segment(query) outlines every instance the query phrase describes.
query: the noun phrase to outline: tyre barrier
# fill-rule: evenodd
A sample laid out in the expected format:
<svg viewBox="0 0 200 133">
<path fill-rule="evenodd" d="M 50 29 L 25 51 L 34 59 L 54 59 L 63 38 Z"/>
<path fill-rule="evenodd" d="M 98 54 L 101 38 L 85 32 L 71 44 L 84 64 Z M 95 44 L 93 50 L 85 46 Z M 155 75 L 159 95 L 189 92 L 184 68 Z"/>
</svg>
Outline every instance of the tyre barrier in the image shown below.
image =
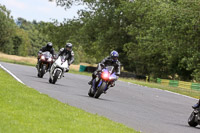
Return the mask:
<svg viewBox="0 0 200 133">
<path fill-rule="evenodd" d="M 80 65 L 79 72 L 84 72 L 86 68 L 86 66 Z"/>
<path fill-rule="evenodd" d="M 142 80 L 146 80 L 146 76 L 142 75 L 137 75 L 130 72 L 121 72 L 120 75 L 120 77 L 127 78 L 132 78 Z"/>
<path fill-rule="evenodd" d="M 87 72 L 93 73 L 97 68 L 98 67 L 87 66 L 85 70 Z"/>
<path fill-rule="evenodd" d="M 137 75 L 130 72 L 121 72 L 120 77 L 127 78 L 132 78 L 142 80 L 146 80 L 146 76 L 142 75 Z M 98 67 L 86 66 L 80 65 L 79 71 L 82 72 L 86 72 L 93 73 L 97 68 Z"/>
<path fill-rule="evenodd" d="M 79 72 L 88 72 L 92 73 L 98 68 L 96 67 L 88 66 L 80 65 Z"/>
<path fill-rule="evenodd" d="M 177 87 L 187 89 L 199 90 L 200 92 L 200 83 L 187 82 L 183 81 L 173 80 L 163 79 L 157 78 L 157 83 L 164 85 L 167 85 L 173 87 Z"/>
</svg>

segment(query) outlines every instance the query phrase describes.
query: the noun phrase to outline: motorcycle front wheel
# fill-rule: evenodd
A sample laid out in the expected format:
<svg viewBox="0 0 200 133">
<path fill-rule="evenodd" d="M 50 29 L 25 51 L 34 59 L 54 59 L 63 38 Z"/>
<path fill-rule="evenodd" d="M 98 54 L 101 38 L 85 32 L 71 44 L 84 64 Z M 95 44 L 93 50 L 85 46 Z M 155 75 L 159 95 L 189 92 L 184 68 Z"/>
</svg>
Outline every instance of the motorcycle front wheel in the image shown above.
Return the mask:
<svg viewBox="0 0 200 133">
<path fill-rule="evenodd" d="M 55 75 L 53 77 L 52 84 L 55 84 L 61 72 L 62 71 L 57 70 L 55 73 Z"/>
<path fill-rule="evenodd" d="M 46 65 L 42 65 L 41 68 L 38 69 L 38 77 L 43 78 L 44 75 L 46 70 Z"/>
<path fill-rule="evenodd" d="M 97 87 L 97 90 L 94 96 L 95 98 L 99 98 L 100 96 L 103 92 L 106 86 L 106 83 L 104 81 L 98 89 Z"/>
<path fill-rule="evenodd" d="M 41 77 L 42 79 L 44 75 L 47 68 L 48 67 L 44 64 L 42 67 L 41 73 Z"/>
</svg>

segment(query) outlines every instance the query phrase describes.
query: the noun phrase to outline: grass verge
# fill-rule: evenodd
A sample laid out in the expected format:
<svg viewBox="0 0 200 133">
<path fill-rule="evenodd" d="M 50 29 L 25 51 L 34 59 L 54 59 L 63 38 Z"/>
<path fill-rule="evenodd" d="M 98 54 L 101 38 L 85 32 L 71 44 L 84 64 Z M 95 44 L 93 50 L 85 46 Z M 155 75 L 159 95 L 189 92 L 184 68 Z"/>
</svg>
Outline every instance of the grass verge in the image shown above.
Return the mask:
<svg viewBox="0 0 200 133">
<path fill-rule="evenodd" d="M 38 133 L 42 132 L 61 133 L 105 133 L 136 133 L 136 131 L 130 128 L 129 128 L 122 124 L 114 122 L 104 117 L 98 115 L 88 113 L 82 110 L 68 105 L 60 102 L 44 94 L 41 94 L 37 91 L 22 84 L 18 82 L 8 74 L 0 68 L 0 119 L 1 117 L 0 126 L 0 132 L 5 133 L 24 133 L 31 132 Z"/>
</svg>

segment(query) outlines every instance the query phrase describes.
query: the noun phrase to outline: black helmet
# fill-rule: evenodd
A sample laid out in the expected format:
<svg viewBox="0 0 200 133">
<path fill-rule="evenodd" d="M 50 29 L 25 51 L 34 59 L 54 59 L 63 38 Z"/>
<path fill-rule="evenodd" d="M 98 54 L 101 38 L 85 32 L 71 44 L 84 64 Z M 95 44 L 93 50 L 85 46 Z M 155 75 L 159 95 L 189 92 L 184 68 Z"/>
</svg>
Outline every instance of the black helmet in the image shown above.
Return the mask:
<svg viewBox="0 0 200 133">
<path fill-rule="evenodd" d="M 117 61 L 119 56 L 118 52 L 114 50 L 110 53 L 110 57 L 111 57 L 113 61 Z"/>
<path fill-rule="evenodd" d="M 46 48 L 52 48 L 53 46 L 54 45 L 50 42 L 48 42 L 46 46 L 48 47 Z"/>
<path fill-rule="evenodd" d="M 66 43 L 66 48 L 69 52 L 70 51 L 72 50 L 72 46 L 74 46 L 70 43 Z"/>
</svg>

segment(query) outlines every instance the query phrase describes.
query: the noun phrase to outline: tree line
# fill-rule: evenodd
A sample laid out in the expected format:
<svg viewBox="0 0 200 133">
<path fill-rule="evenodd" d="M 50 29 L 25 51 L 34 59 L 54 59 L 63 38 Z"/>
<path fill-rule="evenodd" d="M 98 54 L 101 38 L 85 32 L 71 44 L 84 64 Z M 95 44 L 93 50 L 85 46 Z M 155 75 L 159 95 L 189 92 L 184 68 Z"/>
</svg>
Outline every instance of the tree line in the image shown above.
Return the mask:
<svg viewBox="0 0 200 133">
<path fill-rule="evenodd" d="M 70 20 L 66 20 L 61 23 L 55 21 L 47 23 L 45 22 L 29 22 L 21 18 L 19 22 L 21 25 L 16 25 L 9 13 L 4 6 L 1 6 L 0 15 L 0 27 L 1 33 L 0 44 L 0 50 L 7 53 L 21 55 L 25 56 L 30 55 L 35 55 L 38 49 L 48 41 L 52 41 L 57 50 L 62 47 L 63 47 L 66 42 L 71 42 L 74 46 L 76 63 L 82 62 L 93 63 L 97 63 L 100 61 L 113 50 L 117 50 L 121 56 L 119 58 L 125 70 L 140 75 L 147 75 L 156 78 L 168 78 L 189 81 L 200 81 L 200 19 L 200 0 L 193 1 L 185 0 L 103 0 L 56 0 L 57 4 L 67 9 L 71 7 L 74 3 L 86 4 L 88 9 L 78 11 L 79 17 Z M 3 24 L 8 26 L 3 26 Z"/>
</svg>

